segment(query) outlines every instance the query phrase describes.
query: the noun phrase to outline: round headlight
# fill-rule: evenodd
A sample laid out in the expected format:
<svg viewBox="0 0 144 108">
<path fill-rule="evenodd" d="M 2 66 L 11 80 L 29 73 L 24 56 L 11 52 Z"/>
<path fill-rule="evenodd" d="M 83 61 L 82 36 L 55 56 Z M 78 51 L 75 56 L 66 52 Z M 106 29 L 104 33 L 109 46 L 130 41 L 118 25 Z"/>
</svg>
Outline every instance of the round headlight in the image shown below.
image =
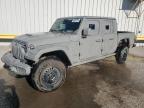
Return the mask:
<svg viewBox="0 0 144 108">
<path fill-rule="evenodd" d="M 30 44 L 29 47 L 31 49 L 35 49 L 35 46 L 32 44 Z"/>
</svg>

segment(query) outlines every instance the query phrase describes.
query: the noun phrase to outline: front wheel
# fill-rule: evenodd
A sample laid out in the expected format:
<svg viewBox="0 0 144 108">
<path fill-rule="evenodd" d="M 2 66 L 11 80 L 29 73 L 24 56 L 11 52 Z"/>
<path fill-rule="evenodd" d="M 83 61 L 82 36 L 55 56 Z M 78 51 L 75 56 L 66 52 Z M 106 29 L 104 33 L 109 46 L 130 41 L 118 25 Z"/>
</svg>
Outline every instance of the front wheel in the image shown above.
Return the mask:
<svg viewBox="0 0 144 108">
<path fill-rule="evenodd" d="M 116 51 L 115 59 L 116 57 L 116 62 L 119 64 L 124 64 L 127 58 L 128 53 L 129 49 L 126 45 L 125 47 L 123 47 L 119 48 L 117 52 Z"/>
<path fill-rule="evenodd" d="M 41 61 L 37 64 L 33 70 L 33 71 L 29 77 L 27 77 L 27 80 L 30 85 L 35 88 L 39 90 L 39 91 L 46 92 L 52 91 L 56 89 L 61 86 L 64 82 L 66 77 L 66 69 L 64 64 L 59 60 L 55 58 L 48 58 L 46 59 L 45 59 Z"/>
</svg>

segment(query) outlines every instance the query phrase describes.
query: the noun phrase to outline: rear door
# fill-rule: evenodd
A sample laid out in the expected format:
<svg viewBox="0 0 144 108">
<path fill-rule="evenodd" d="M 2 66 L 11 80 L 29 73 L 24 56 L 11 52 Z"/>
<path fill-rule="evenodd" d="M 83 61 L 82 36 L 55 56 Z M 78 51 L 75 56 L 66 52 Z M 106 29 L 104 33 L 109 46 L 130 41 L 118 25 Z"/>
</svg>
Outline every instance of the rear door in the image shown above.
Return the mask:
<svg viewBox="0 0 144 108">
<path fill-rule="evenodd" d="M 102 40 L 102 35 L 101 37 L 99 30 L 100 32 L 100 20 L 96 19 L 85 19 L 88 21 L 85 21 L 84 28 L 88 28 L 89 29 L 88 32 L 88 36 L 85 38 L 81 38 L 80 41 L 80 59 L 83 60 L 88 59 L 94 57 L 100 57 L 101 55 L 102 42 L 101 44 Z"/>
<path fill-rule="evenodd" d="M 114 20 L 106 19 L 108 20 L 104 19 L 102 20 L 101 21 L 101 28 L 102 32 L 101 30 L 102 38 L 102 55 L 106 55 L 114 53 L 115 50 L 117 45 L 117 33 L 116 30 L 117 32 L 116 28 L 115 24 L 116 26 L 116 21 Z"/>
</svg>

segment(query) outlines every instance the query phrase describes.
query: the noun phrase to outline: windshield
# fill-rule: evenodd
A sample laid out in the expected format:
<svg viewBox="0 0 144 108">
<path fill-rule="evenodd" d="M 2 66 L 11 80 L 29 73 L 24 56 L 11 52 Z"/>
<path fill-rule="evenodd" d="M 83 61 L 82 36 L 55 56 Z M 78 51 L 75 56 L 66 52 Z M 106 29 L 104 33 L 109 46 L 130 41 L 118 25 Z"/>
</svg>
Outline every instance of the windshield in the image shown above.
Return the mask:
<svg viewBox="0 0 144 108">
<path fill-rule="evenodd" d="M 64 19 L 59 19 L 55 21 L 57 22 L 55 22 L 50 30 L 50 32 L 70 32 L 71 33 L 76 31 L 76 29 L 77 31 L 80 25 L 81 21 L 81 19 L 79 18 L 68 18 Z"/>
</svg>

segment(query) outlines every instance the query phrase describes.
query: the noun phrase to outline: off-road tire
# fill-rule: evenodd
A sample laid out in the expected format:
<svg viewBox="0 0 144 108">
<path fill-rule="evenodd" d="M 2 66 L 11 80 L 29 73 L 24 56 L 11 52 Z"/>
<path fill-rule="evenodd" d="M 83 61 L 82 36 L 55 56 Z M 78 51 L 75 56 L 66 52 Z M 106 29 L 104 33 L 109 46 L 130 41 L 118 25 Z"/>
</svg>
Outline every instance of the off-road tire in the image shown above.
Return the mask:
<svg viewBox="0 0 144 108">
<path fill-rule="evenodd" d="M 41 60 L 36 64 L 32 70 L 31 74 L 27 77 L 26 78 L 27 82 L 34 88 L 42 92 L 49 92 L 54 90 L 58 88 L 63 85 L 64 82 L 66 78 L 66 70 L 65 66 L 60 60 L 55 57 L 50 57 L 46 58 L 42 60 Z M 60 76 L 56 78 L 59 78 L 56 80 L 58 80 L 56 84 L 49 87 L 47 81 L 43 81 L 42 78 L 46 79 L 44 78 L 46 77 L 42 77 L 43 73 L 45 75 L 47 73 L 49 73 L 49 70 L 48 72 L 44 70 L 48 69 L 47 68 L 50 70 L 51 74 L 53 71 L 51 72 L 52 71 L 48 68 L 50 68 L 56 69 L 55 70 L 59 75 Z M 42 83 L 43 82 L 45 83 Z"/>
<path fill-rule="evenodd" d="M 118 49 L 115 56 L 116 60 L 117 63 L 120 64 L 124 64 L 127 58 L 128 53 L 129 49 L 127 46 L 125 46 L 118 48 Z"/>
</svg>

